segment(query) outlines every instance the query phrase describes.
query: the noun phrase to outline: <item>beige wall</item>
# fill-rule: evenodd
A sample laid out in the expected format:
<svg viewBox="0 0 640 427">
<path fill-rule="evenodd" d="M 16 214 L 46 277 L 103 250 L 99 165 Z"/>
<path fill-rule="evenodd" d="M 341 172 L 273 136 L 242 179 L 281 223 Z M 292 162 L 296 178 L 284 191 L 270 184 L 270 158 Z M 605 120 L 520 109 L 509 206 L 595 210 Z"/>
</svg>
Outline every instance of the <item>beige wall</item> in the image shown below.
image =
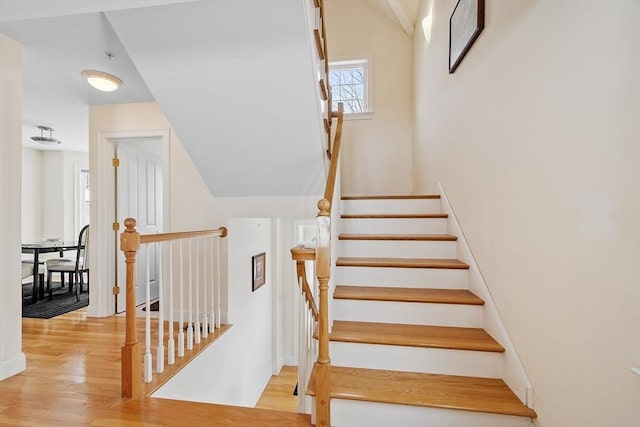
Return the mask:
<svg viewBox="0 0 640 427">
<path fill-rule="evenodd" d="M 415 35 L 416 140 L 414 150 L 415 184 L 417 191 L 433 190 L 439 180 L 448 195 L 534 387 L 534 404 L 539 416 L 535 425 L 549 427 L 636 427 L 640 419 L 640 378 L 629 371 L 632 366 L 640 366 L 640 199 L 638 188 L 640 181 L 640 64 L 638 52 L 640 1 L 509 1 L 487 0 L 486 28 L 454 74 L 448 75 L 448 22 L 455 0 L 422 2 L 420 17 L 432 16 L 430 43 L 420 30 Z"/>
<path fill-rule="evenodd" d="M 345 122 L 342 164 L 342 191 L 346 194 L 383 194 L 406 193 L 411 192 L 411 145 L 413 136 L 412 59 L 412 39 L 404 33 L 400 26 L 394 24 L 369 5 L 359 0 L 326 0 L 326 7 L 329 58 L 367 54 L 373 54 L 373 78 L 374 112 L 372 120 L 354 120 Z"/>
<path fill-rule="evenodd" d="M 90 110 L 90 138 L 91 144 L 97 144 L 97 136 L 99 132 L 131 132 L 165 130 L 170 130 L 170 205 L 170 230 L 187 230 L 207 228 L 216 225 L 211 222 L 211 205 L 212 199 L 209 191 L 182 144 L 157 104 L 153 103 L 132 103 L 126 104 L 92 106 Z"/>
<path fill-rule="evenodd" d="M 169 229 L 164 231 L 176 231 L 212 228 L 216 226 L 212 212 L 212 198 L 199 173 L 184 150 L 183 146 L 160 109 L 155 103 L 133 103 L 129 104 L 90 106 L 90 162 L 91 192 L 96 195 L 91 204 L 91 224 L 97 227 L 97 231 L 92 233 L 92 252 L 90 268 L 92 272 L 92 276 L 99 285 L 92 287 L 92 296 L 89 307 L 89 315 L 94 316 L 106 316 L 113 313 L 113 297 L 110 288 L 115 281 L 113 270 L 114 256 L 113 252 L 114 238 L 110 231 L 113 220 L 113 204 L 104 198 L 113 197 L 114 191 L 110 157 L 114 154 L 107 137 L 123 137 L 157 135 L 168 131 L 170 140 L 169 167 L 169 183 L 165 178 L 164 183 L 168 188 L 168 207 L 164 214 L 169 216 Z M 99 135 L 107 135 L 102 139 Z"/>
<path fill-rule="evenodd" d="M 26 360 L 21 348 L 21 287 L 16 285 L 20 282 L 21 202 L 21 155 L 22 89 L 22 55 L 21 46 L 16 42 L 0 34 L 0 243 L 0 380 L 22 371 L 26 368 Z"/>
</svg>

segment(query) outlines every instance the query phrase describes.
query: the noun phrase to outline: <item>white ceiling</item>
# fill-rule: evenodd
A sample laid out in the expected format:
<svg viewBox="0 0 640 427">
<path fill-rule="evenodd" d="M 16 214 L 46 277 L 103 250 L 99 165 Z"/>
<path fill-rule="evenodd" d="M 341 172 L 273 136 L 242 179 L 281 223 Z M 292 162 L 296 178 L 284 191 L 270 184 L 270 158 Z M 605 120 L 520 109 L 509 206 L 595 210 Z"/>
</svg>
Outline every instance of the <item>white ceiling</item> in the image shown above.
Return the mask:
<svg viewBox="0 0 640 427">
<path fill-rule="evenodd" d="M 95 0 L 89 1 L 67 0 L 0 0 L 0 33 L 20 42 L 23 46 L 23 145 L 34 149 L 82 151 L 88 151 L 88 105 L 149 101 L 153 98 L 102 11 L 186 2 L 191 0 Z M 109 72 L 121 78 L 125 84 L 117 91 L 112 93 L 101 93 L 90 87 L 79 73 L 86 69 L 96 69 Z M 40 134 L 39 124 L 55 129 L 53 136 L 63 142 L 59 145 L 46 146 L 33 142 L 29 137 Z M 114 59 L 108 59 L 104 52 L 111 52 Z"/>
<path fill-rule="evenodd" d="M 103 1 L 55 0 L 0 0 L 0 32 L 23 43 L 24 78 L 23 144 L 47 149 L 31 142 L 28 137 L 38 134 L 37 124 L 56 128 L 53 136 L 63 141 L 56 149 L 86 151 L 88 147 L 88 105 L 133 102 L 155 100 L 166 115 L 214 195 L 219 196 L 286 195 L 319 194 L 324 172 L 321 142 L 323 133 L 319 122 L 311 42 L 308 36 L 303 2 L 288 0 L 113 0 Z M 116 92 L 102 94 L 89 87 L 80 74 L 82 70 L 92 68 L 116 74 L 125 82 Z M 114 53 L 113 60 L 104 55 L 105 50 Z"/>
</svg>

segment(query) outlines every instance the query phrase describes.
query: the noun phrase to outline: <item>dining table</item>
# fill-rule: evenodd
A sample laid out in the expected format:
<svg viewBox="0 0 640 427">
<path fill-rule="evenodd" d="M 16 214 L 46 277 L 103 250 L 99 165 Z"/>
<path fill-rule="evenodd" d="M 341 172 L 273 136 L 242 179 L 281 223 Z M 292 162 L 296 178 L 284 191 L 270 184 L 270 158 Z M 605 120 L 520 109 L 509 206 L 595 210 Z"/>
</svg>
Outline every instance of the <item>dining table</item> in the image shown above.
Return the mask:
<svg viewBox="0 0 640 427">
<path fill-rule="evenodd" d="M 40 283 L 40 280 L 38 272 L 39 258 L 40 254 L 45 253 L 59 252 L 61 258 L 63 255 L 64 251 L 75 250 L 79 247 L 77 241 L 47 240 L 47 241 L 28 243 L 22 243 L 22 253 L 33 254 L 33 281 L 32 302 L 37 302 L 38 298 L 43 299 L 45 291 L 44 287 L 44 283 Z"/>
</svg>

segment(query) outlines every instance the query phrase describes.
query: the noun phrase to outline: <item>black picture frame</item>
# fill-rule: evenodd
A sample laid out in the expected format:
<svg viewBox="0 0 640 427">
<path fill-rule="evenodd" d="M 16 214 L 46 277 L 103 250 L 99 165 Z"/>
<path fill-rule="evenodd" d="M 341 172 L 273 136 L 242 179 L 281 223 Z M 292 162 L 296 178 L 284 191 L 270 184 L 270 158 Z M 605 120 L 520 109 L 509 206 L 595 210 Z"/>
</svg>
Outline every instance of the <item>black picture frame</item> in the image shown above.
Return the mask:
<svg viewBox="0 0 640 427">
<path fill-rule="evenodd" d="M 265 252 L 252 256 L 252 291 L 254 292 L 263 285 L 265 284 L 266 280 L 266 254 Z"/>
<path fill-rule="evenodd" d="M 485 14 L 485 0 L 458 0 L 450 18 L 449 27 L 449 74 L 454 73 L 469 50 L 484 28 Z"/>
</svg>

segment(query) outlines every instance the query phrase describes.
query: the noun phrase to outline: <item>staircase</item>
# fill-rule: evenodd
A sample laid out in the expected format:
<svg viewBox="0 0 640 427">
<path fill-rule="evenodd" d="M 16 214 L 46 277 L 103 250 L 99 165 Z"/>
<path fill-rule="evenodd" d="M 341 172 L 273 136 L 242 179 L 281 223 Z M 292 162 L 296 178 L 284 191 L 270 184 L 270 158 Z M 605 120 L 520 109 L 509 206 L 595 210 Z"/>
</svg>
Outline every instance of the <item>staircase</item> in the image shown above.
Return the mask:
<svg viewBox="0 0 640 427">
<path fill-rule="evenodd" d="M 536 413 L 523 404 L 504 382 L 504 347 L 483 329 L 483 300 L 468 290 L 469 265 L 457 259 L 457 237 L 447 234 L 447 214 L 441 213 L 440 197 L 436 195 L 405 196 L 343 197 L 332 311 L 333 323 L 330 335 L 331 379 L 331 426 L 366 426 L 529 427 Z M 313 378 L 307 392 L 312 396 L 316 393 Z"/>
</svg>

